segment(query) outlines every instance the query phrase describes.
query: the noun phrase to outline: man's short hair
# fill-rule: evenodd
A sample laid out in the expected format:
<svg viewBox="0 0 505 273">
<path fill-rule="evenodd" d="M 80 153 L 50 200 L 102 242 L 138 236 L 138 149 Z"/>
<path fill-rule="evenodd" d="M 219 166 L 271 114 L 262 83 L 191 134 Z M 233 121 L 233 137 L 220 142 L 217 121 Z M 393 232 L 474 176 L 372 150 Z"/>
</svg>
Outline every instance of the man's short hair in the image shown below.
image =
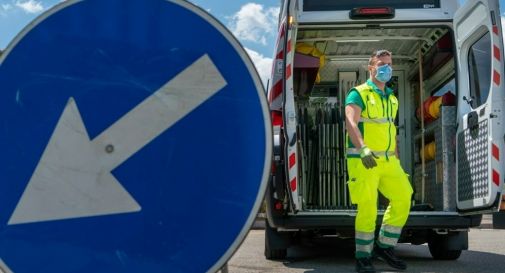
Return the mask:
<svg viewBox="0 0 505 273">
<path fill-rule="evenodd" d="M 383 49 L 379 50 L 377 50 L 373 51 L 373 52 L 369 59 L 369 65 L 374 65 L 377 60 L 379 57 L 388 56 L 392 56 L 392 54 L 390 51 Z"/>
</svg>

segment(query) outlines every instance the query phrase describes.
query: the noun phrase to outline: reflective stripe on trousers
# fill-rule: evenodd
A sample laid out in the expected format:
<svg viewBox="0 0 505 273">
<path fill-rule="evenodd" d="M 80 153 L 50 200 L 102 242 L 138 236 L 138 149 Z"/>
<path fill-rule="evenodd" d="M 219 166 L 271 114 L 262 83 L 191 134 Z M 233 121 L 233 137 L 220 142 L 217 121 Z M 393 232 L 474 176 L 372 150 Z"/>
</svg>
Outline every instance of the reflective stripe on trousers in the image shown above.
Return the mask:
<svg viewBox="0 0 505 273">
<path fill-rule="evenodd" d="M 398 227 L 385 224 L 383 224 L 380 230 L 379 235 L 378 242 L 381 247 L 394 247 L 396 244 L 401 234 L 402 228 L 403 227 Z"/>
<path fill-rule="evenodd" d="M 356 253 L 355 255 L 357 258 L 370 257 L 373 249 L 374 239 L 374 232 L 360 232 L 356 231 L 355 235 Z"/>
</svg>

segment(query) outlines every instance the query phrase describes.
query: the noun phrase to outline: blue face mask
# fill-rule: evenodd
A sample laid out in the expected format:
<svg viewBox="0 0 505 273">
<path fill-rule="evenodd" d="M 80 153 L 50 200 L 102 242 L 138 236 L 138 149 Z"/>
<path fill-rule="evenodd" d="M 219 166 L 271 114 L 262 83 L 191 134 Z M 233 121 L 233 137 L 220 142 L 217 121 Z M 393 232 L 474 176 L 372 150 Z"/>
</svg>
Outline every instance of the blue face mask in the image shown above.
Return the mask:
<svg viewBox="0 0 505 273">
<path fill-rule="evenodd" d="M 391 79 L 392 75 L 392 67 L 389 65 L 378 66 L 377 71 L 375 77 L 378 81 L 385 83 L 389 81 Z"/>
</svg>

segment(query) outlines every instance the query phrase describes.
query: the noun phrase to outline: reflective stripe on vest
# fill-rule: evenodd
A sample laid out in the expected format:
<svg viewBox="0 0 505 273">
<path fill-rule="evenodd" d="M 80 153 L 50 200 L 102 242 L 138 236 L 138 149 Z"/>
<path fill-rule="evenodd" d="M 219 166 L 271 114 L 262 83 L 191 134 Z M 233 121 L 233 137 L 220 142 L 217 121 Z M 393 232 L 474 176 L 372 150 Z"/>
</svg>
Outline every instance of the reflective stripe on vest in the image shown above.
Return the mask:
<svg viewBox="0 0 505 273">
<path fill-rule="evenodd" d="M 356 148 L 347 148 L 347 150 L 346 151 L 348 156 L 351 156 L 351 154 L 354 158 L 357 154 L 357 156 L 360 156 L 360 149 Z M 371 151 L 377 156 L 384 156 L 386 155 L 386 151 Z M 388 156 L 392 156 L 395 155 L 395 152 L 391 151 L 388 151 L 387 154 Z"/>
<path fill-rule="evenodd" d="M 384 118 L 370 119 L 361 117 L 359 121 L 360 122 L 365 122 L 379 124 L 394 122 L 395 121 L 391 118 L 387 117 L 388 118 Z"/>
</svg>

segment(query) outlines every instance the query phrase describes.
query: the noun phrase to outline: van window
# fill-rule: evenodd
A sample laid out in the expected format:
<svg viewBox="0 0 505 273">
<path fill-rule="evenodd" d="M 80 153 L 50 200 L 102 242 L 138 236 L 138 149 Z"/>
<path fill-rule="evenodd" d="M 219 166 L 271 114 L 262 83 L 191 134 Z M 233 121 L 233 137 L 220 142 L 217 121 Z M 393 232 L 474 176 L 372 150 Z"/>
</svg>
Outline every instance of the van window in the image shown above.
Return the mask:
<svg viewBox="0 0 505 273">
<path fill-rule="evenodd" d="M 344 1 L 320 0 L 303 0 L 303 11 L 321 11 L 344 10 L 350 10 L 357 7 L 390 7 L 398 9 L 421 9 L 440 8 L 440 0 L 427 0 L 423 1 L 415 0 L 384 0 L 380 1 L 374 0 L 366 0 Z"/>
<path fill-rule="evenodd" d="M 472 107 L 476 108 L 486 102 L 489 92 L 491 81 L 491 48 L 490 33 L 488 32 L 471 46 L 468 57 L 468 61 L 470 78 L 470 95 L 473 99 Z"/>
</svg>

